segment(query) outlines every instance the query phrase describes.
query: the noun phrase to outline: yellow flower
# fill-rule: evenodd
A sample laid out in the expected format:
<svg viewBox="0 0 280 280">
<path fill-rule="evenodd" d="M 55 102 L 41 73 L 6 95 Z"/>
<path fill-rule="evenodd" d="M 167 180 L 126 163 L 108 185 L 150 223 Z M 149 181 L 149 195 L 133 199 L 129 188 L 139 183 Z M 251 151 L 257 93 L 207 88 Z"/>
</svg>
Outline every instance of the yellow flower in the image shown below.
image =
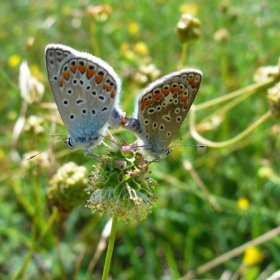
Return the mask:
<svg viewBox="0 0 280 280">
<path fill-rule="evenodd" d="M 241 197 L 239 198 L 237 204 L 238 202 L 238 207 L 241 209 L 245 210 L 249 208 L 250 204 L 249 200 L 248 199 L 244 197 Z"/>
<path fill-rule="evenodd" d="M 243 263 L 248 266 L 253 266 L 251 265 L 257 264 L 262 262 L 264 257 L 261 251 L 256 247 L 249 247 L 245 252 L 243 259 Z"/>
<path fill-rule="evenodd" d="M 71 8 L 68 6 L 63 6 L 61 10 L 61 12 L 63 16 L 67 16 L 71 15 Z"/>
<path fill-rule="evenodd" d="M 147 46 L 144 42 L 137 42 L 134 47 L 136 53 L 137 53 L 144 56 L 148 54 L 149 52 L 149 50 Z"/>
<path fill-rule="evenodd" d="M 194 4 L 182 4 L 180 7 L 180 13 L 185 14 L 183 13 L 188 13 L 194 15 L 196 15 L 198 12 L 198 5 Z"/>
<path fill-rule="evenodd" d="M 21 59 L 20 56 L 15 54 L 15 55 L 10 56 L 10 58 L 8 60 L 8 65 L 12 68 L 17 67 L 19 64 Z"/>
<path fill-rule="evenodd" d="M 5 154 L 3 150 L 1 148 L 0 150 L 0 161 L 4 156 Z"/>
<path fill-rule="evenodd" d="M 128 26 L 128 30 L 130 34 L 134 34 L 138 33 L 138 32 L 140 28 L 137 22 L 131 22 Z"/>
</svg>

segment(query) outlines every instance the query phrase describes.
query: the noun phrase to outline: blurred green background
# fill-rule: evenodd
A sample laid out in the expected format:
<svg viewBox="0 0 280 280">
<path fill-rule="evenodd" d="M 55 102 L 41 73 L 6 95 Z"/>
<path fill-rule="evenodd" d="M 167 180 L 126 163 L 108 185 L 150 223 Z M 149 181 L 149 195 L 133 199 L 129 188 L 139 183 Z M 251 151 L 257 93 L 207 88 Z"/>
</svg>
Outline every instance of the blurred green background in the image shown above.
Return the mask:
<svg viewBox="0 0 280 280">
<path fill-rule="evenodd" d="M 280 52 L 280 6 L 278 0 L 264 1 L 185 1 L 149 0 L 103 1 L 13 1 L 3 0 L 0 4 L 0 20 L 1 114 L 0 159 L 1 163 L 0 208 L 0 279 L 86 279 L 101 279 L 105 255 L 103 251 L 92 272 L 87 273 L 108 217 L 90 213 L 83 203 L 68 214 L 60 215 L 51 223 L 52 212 L 46 197 L 48 182 L 61 166 L 71 161 L 87 168 L 88 173 L 95 162 L 85 157 L 82 150 L 70 151 L 63 143 L 59 143 L 30 162 L 26 162 L 26 153 L 34 154 L 34 150 L 41 150 L 54 140 L 47 135 L 53 133 L 67 133 L 66 128 L 59 122 L 44 63 L 44 49 L 48 43 L 61 43 L 81 51 L 89 52 L 108 62 L 122 79 L 123 87 L 120 104 L 127 115 L 132 115 L 135 95 L 147 84 L 159 77 L 182 68 L 182 57 L 184 53 L 183 66 L 197 68 L 203 72 L 202 85 L 194 104 L 198 105 L 255 83 L 254 76 L 259 67 L 277 65 Z M 168 158 L 151 165 L 152 177 L 158 181 L 156 206 L 146 220 L 134 225 L 119 222 L 111 269 L 112 279 L 155 279 L 177 279 L 213 259 L 277 227 L 279 223 L 280 179 L 279 175 L 280 127 L 277 118 L 269 117 L 247 136 L 222 148 L 207 147 L 202 149 L 187 147 L 175 147 Z M 267 88 L 262 87 L 250 96 L 245 94 L 244 100 L 230 110 L 218 111 L 231 102 L 219 103 L 197 112 L 198 131 L 205 138 L 214 142 L 229 140 L 243 131 L 268 112 Z M 280 237 L 275 237 L 257 246 L 247 250 L 196 276 L 197 279 L 219 279 L 227 272 L 230 277 L 225 279 L 264 279 L 280 268 Z M 189 41 L 185 49 L 174 29 L 183 13 L 190 13 L 201 21 L 199 38 Z M 44 93 L 41 99 L 34 89 L 30 100 L 24 99 L 18 86 L 20 63 L 27 61 L 32 76 L 31 83 L 26 68 L 21 74 L 40 92 Z M 189 134 L 188 115 L 177 137 L 184 137 L 177 144 L 199 144 Z M 111 131 L 117 139 L 132 142 L 136 139 L 133 134 L 120 128 Z M 107 149 L 98 145 L 93 151 L 102 154 Z M 202 190 L 202 186 L 206 187 L 210 194 Z M 258 82 L 263 78 L 256 75 Z M 192 167 L 188 170 L 187 163 Z"/>
</svg>

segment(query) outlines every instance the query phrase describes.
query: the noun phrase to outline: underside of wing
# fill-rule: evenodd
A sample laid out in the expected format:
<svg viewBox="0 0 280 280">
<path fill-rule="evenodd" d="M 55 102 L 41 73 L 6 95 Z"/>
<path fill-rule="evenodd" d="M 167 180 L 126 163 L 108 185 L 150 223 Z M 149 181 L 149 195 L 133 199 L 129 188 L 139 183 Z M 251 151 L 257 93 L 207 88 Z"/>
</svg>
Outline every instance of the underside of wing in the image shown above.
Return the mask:
<svg viewBox="0 0 280 280">
<path fill-rule="evenodd" d="M 78 134 L 89 135 L 101 129 L 107 122 L 111 112 L 117 101 L 120 90 L 120 80 L 110 65 L 98 58 L 86 53 L 78 52 L 71 48 L 60 45 L 49 45 L 46 49 L 46 62 L 50 84 L 62 119 L 72 135 Z"/>
<path fill-rule="evenodd" d="M 167 148 L 177 133 L 189 110 L 195 98 L 199 88 L 202 76 L 200 71 L 192 69 L 186 69 L 172 73 L 164 77 L 149 85 L 141 94 L 138 103 L 138 118 L 143 128 L 143 136 L 147 139 L 142 139 L 152 143 L 156 143 L 163 148 Z"/>
</svg>

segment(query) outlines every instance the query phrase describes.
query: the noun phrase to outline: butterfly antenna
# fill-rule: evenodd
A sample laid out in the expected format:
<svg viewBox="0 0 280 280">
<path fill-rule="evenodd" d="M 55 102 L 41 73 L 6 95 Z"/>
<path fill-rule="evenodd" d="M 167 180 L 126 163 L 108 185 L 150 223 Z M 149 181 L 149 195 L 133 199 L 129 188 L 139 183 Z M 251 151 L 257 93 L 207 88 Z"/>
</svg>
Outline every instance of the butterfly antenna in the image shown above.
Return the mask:
<svg viewBox="0 0 280 280">
<path fill-rule="evenodd" d="M 30 159 L 34 158 L 48 149 L 52 147 L 56 144 L 67 139 L 68 138 L 62 138 L 64 139 L 60 139 L 52 143 L 48 146 L 36 154 L 28 158 L 27 160 L 32 160 Z"/>
<path fill-rule="evenodd" d="M 168 148 L 171 148 L 183 146 L 188 146 L 193 147 L 204 148 L 207 146 L 203 144 L 178 144 L 176 145 L 171 146 Z"/>
<path fill-rule="evenodd" d="M 64 136 L 68 137 L 68 135 L 64 134 L 49 134 L 49 136 L 54 137 L 59 137 Z M 62 138 L 62 140 L 63 140 L 63 139 Z"/>
</svg>

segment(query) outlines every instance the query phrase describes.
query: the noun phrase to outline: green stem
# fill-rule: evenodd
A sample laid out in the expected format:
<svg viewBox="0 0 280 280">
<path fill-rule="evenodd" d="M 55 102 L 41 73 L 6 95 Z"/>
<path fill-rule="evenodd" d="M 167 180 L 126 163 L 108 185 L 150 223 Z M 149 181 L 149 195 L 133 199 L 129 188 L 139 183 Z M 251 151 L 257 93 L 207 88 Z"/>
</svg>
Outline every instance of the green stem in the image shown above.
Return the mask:
<svg viewBox="0 0 280 280">
<path fill-rule="evenodd" d="M 180 69 L 183 68 L 184 68 L 186 58 L 187 54 L 188 44 L 186 41 L 185 43 L 183 43 L 182 47 L 181 60 L 180 65 Z"/>
<path fill-rule="evenodd" d="M 274 78 L 269 78 L 264 81 L 261 81 L 241 89 L 239 89 L 233 92 L 219 97 L 203 103 L 196 105 L 196 111 L 202 110 L 212 106 L 228 100 L 234 98 L 238 97 L 240 95 L 250 95 L 261 91 L 266 89 L 274 84 L 279 81 L 279 80 L 278 76 Z"/>
<path fill-rule="evenodd" d="M 5 81 L 12 89 L 18 92 L 19 92 L 19 88 L 18 87 L 6 73 L 0 66 L 0 74 L 1 80 Z"/>
<path fill-rule="evenodd" d="M 113 217 L 112 226 L 110 235 L 109 240 L 107 252 L 105 262 L 103 273 L 102 280 L 107 280 L 108 278 L 110 267 L 113 251 L 115 239 L 117 226 L 118 219 L 117 217 Z"/>
<path fill-rule="evenodd" d="M 243 138 L 248 135 L 265 121 L 269 118 L 271 117 L 271 112 L 269 111 L 266 113 L 255 122 L 248 127 L 242 132 L 236 136 L 228 140 L 221 142 L 215 142 L 208 140 L 200 135 L 197 131 L 195 127 L 195 110 L 190 110 L 190 129 L 192 137 L 202 144 L 203 144 L 209 147 L 216 148 L 220 148 L 232 145 L 236 142 L 241 140 Z"/>
<path fill-rule="evenodd" d="M 184 276 L 179 279 L 182 280 L 187 280 L 195 278 L 197 278 L 193 276 L 197 276 L 207 272 L 208 271 L 229 260 L 231 260 L 237 256 L 241 254 L 247 249 L 254 246 L 257 246 L 266 242 L 279 235 L 280 231 L 280 226 L 277 227 L 256 238 L 230 251 L 219 256 L 212 260 L 197 268 L 194 272 L 194 269 Z"/>
</svg>

